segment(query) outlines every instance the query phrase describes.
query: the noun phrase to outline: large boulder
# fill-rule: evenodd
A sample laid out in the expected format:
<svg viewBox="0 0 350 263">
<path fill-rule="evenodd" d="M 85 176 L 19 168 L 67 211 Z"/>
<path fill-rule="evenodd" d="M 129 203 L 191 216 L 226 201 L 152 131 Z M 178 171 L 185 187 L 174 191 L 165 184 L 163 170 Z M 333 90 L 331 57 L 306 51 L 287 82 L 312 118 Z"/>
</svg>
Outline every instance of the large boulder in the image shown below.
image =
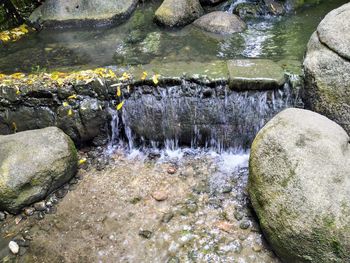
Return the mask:
<svg viewBox="0 0 350 263">
<path fill-rule="evenodd" d="M 199 0 L 165 0 L 162 4 L 157 10 L 155 14 L 155 21 L 160 24 L 165 26 L 172 27 L 177 27 L 186 25 L 192 23 L 196 19 L 200 17 L 204 12 L 204 11 L 199 2 Z"/>
<path fill-rule="evenodd" d="M 339 123 L 350 135 L 350 38 L 349 34 L 350 28 L 350 2 L 329 13 L 320 24 L 315 32 L 309 41 L 305 60 L 304 59 L 305 87 L 304 98 L 307 108 L 320 113 Z"/>
<path fill-rule="evenodd" d="M 283 111 L 273 118 L 257 135 L 252 145 L 249 166 L 249 176 L 248 189 L 253 207 L 258 217 L 265 236 L 278 256 L 285 262 L 295 263 L 300 262 L 318 263 L 341 262 L 350 262 L 350 151 L 349 136 L 339 125 L 325 117 L 311 111 L 291 108 Z"/>
<path fill-rule="evenodd" d="M 205 15 L 194 21 L 194 25 L 204 30 L 212 33 L 221 34 L 231 34 L 244 31 L 246 27 L 246 23 L 236 15 L 221 11 L 215 11 Z"/>
<path fill-rule="evenodd" d="M 0 210 L 5 210 L 12 213 L 17 213 L 25 206 L 44 198 L 48 194 L 61 186 L 69 180 L 75 175 L 77 168 L 77 153 L 73 142 L 66 134 L 56 127 L 49 127 L 44 129 L 27 131 L 11 135 L 0 136 Z"/>
<path fill-rule="evenodd" d="M 88 0 L 90 1 L 82 0 L 46 0 L 43 4 L 36 9 L 28 19 L 34 24 L 39 24 L 45 27 L 80 26 L 100 26 L 120 23 L 130 16 L 137 6 L 138 0 Z"/>
</svg>

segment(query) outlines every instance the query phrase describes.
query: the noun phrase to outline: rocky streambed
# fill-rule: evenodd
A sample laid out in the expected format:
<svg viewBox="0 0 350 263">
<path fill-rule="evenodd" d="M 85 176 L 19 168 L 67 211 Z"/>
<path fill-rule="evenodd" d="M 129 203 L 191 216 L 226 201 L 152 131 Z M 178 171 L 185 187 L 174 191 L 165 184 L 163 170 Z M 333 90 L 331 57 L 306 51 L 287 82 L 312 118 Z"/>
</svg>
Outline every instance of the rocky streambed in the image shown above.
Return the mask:
<svg viewBox="0 0 350 263">
<path fill-rule="evenodd" d="M 105 156 L 104 148 L 79 153 L 88 160 L 80 169 L 76 178 L 61 190 L 46 199 L 46 207 L 30 216 L 23 214 L 15 217 L 10 215 L 1 225 L 1 235 L 6 241 L 2 240 L 0 250 L 4 262 L 248 262 L 279 262 L 266 244 L 248 200 L 246 186 L 248 176 L 247 165 L 248 155 L 227 153 L 221 155 L 201 150 L 186 149 L 175 151 L 165 151 L 149 150 L 145 152 L 126 152 L 122 149 L 118 149 L 111 155 Z M 20 256 L 10 255 L 7 249 L 9 240 L 15 240 L 20 246 Z"/>
</svg>

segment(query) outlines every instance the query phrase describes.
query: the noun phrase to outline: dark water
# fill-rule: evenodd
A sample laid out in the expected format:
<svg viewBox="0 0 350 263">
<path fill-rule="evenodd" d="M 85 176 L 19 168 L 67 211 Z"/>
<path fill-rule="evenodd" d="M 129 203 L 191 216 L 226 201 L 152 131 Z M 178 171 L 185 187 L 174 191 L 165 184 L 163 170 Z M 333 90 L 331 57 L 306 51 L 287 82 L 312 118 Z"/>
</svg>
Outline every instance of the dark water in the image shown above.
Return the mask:
<svg viewBox="0 0 350 263">
<path fill-rule="evenodd" d="M 149 63 L 154 59 L 165 61 L 187 60 L 206 61 L 216 59 L 242 58 L 269 58 L 277 61 L 286 60 L 292 60 L 301 61 L 310 36 L 326 13 L 348 1 L 343 0 L 325 1 L 320 5 L 303 9 L 293 14 L 278 18 L 264 18 L 247 20 L 248 28 L 245 32 L 227 37 L 217 37 L 198 30 L 191 25 L 179 30 L 170 31 L 159 27 L 153 23 L 153 16 L 156 9 L 161 3 L 157 0 L 153 0 L 141 5 L 127 22 L 120 26 L 106 29 L 52 30 L 44 30 L 39 33 L 33 34 L 18 42 L 9 44 L 0 48 L 0 72 L 31 71 L 62 70 L 74 67 L 78 69 L 104 66 L 128 64 L 144 64 Z"/>
</svg>

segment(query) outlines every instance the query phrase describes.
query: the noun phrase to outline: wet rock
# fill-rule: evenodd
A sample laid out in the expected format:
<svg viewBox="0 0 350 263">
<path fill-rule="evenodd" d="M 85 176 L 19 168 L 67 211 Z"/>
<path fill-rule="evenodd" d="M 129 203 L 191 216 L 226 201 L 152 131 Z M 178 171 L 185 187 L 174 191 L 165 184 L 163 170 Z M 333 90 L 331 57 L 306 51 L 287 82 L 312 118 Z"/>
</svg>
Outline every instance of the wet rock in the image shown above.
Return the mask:
<svg viewBox="0 0 350 263">
<path fill-rule="evenodd" d="M 92 0 L 88 1 L 80 0 L 47 0 L 31 14 L 29 20 L 34 24 L 38 23 L 45 27 L 62 27 L 66 26 L 70 27 L 75 26 L 103 26 L 113 24 L 119 24 L 129 16 L 135 9 L 138 2 L 137 0 L 121 0 L 117 1 L 109 0 Z"/>
<path fill-rule="evenodd" d="M 139 233 L 140 236 L 146 239 L 150 239 L 152 237 L 153 233 L 152 231 L 146 230 L 140 230 Z"/>
<path fill-rule="evenodd" d="M 6 218 L 6 214 L 5 213 L 0 211 L 0 221 L 4 221 Z"/>
<path fill-rule="evenodd" d="M 348 206 L 350 199 L 348 192 L 350 185 L 350 151 L 349 136 L 339 125 L 323 116 L 307 110 L 290 108 L 277 115 L 259 132 L 252 145 L 249 166 L 249 177 L 248 188 L 251 201 L 265 236 L 278 256 L 285 262 L 349 262 L 350 249 L 350 232 L 348 227 L 350 223 L 350 216 Z"/>
<path fill-rule="evenodd" d="M 172 166 L 167 168 L 167 173 L 170 174 L 175 174 L 177 171 L 176 167 Z"/>
<path fill-rule="evenodd" d="M 235 219 L 239 221 L 243 219 L 244 217 L 244 213 L 240 211 L 235 211 L 234 214 Z"/>
<path fill-rule="evenodd" d="M 206 31 L 213 33 L 226 35 L 241 32 L 245 30 L 246 24 L 238 16 L 224 12 L 220 11 L 216 11 L 207 14 L 194 21 L 193 25 Z"/>
<path fill-rule="evenodd" d="M 346 4 L 329 13 L 319 25 L 316 32 L 312 36 L 309 42 L 304 63 L 305 80 L 304 97 L 305 107 L 326 116 L 340 125 L 350 134 L 350 70 L 350 47 L 349 49 L 350 38 L 348 32 L 350 26 L 350 22 L 348 18 L 350 14 L 350 4 Z"/>
<path fill-rule="evenodd" d="M 36 214 L 36 218 L 39 220 L 41 220 L 45 218 L 45 212 L 39 211 L 41 212 L 37 212 Z"/>
<path fill-rule="evenodd" d="M 35 210 L 33 207 L 27 207 L 29 208 L 25 208 L 24 211 L 23 211 L 26 216 L 32 216 L 34 214 Z"/>
<path fill-rule="evenodd" d="M 156 191 L 151 194 L 153 198 L 157 201 L 163 201 L 167 199 L 168 198 L 168 194 L 164 191 L 161 190 L 157 191 Z"/>
<path fill-rule="evenodd" d="M 231 60 L 227 62 L 230 77 L 229 78 L 229 85 L 231 89 L 238 90 L 264 90 L 280 88 L 283 86 L 286 80 L 284 70 L 276 63 L 272 61 L 263 59 L 249 59 L 245 60 Z"/>
<path fill-rule="evenodd" d="M 45 201 L 41 201 L 34 204 L 34 206 L 35 210 L 40 211 L 45 211 L 46 209 L 46 205 Z"/>
<path fill-rule="evenodd" d="M 164 223 L 166 223 L 170 222 L 173 217 L 174 217 L 174 213 L 172 212 L 167 212 L 169 213 L 165 213 L 163 216 L 161 221 Z"/>
<path fill-rule="evenodd" d="M 259 3 L 253 2 L 243 2 L 238 4 L 237 4 L 233 12 L 241 18 L 259 17 L 260 16 L 264 15 L 264 11 L 262 7 Z"/>
<path fill-rule="evenodd" d="M 8 246 L 11 252 L 11 253 L 15 254 L 15 255 L 19 253 L 19 249 L 20 249 L 18 244 L 14 241 L 10 241 Z"/>
<path fill-rule="evenodd" d="M 55 192 L 55 196 L 58 198 L 62 199 L 68 192 L 68 189 L 60 188 L 62 189 L 60 189 Z"/>
<path fill-rule="evenodd" d="M 0 136 L 0 170 L 3 171 L 0 176 L 0 183 L 2 186 L 0 190 L 0 208 L 13 213 L 18 213 L 23 207 L 43 198 L 49 193 L 53 191 L 72 178 L 76 172 L 77 168 L 77 153 L 74 144 L 67 135 L 57 128 L 53 127 L 43 129 L 23 132 L 12 135 Z M 7 178 L 11 178 L 10 182 Z"/>
<path fill-rule="evenodd" d="M 162 4 L 158 9 L 155 14 L 155 18 L 156 22 L 162 25 L 170 27 L 178 27 L 186 25 L 192 22 L 203 14 L 204 12 L 198 0 L 164 0 Z"/>
<path fill-rule="evenodd" d="M 248 229 L 251 225 L 250 221 L 246 220 L 242 220 L 244 221 L 241 221 L 239 226 L 240 228 L 246 230 L 244 229 Z"/>
<path fill-rule="evenodd" d="M 262 250 L 262 246 L 257 244 L 254 244 L 252 248 L 253 251 L 256 252 L 261 252 Z"/>
<path fill-rule="evenodd" d="M 230 223 L 226 221 L 219 221 L 215 223 L 215 226 L 221 230 L 228 233 L 232 232 L 233 228 L 233 225 Z"/>
</svg>

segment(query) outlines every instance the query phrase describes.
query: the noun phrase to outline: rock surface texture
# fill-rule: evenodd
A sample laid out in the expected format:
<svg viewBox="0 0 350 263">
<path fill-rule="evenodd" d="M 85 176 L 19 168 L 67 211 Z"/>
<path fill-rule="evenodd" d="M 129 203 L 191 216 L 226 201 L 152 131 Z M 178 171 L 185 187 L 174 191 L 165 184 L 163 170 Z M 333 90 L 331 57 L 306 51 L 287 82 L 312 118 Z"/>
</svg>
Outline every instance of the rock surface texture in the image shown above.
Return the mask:
<svg viewBox="0 0 350 263">
<path fill-rule="evenodd" d="M 0 210 L 5 210 L 12 213 L 18 213 L 25 206 L 35 202 L 43 198 L 48 194 L 61 186 L 75 175 L 77 168 L 77 153 L 74 145 L 70 138 L 58 128 L 54 127 L 49 127 L 44 129 L 27 131 L 11 135 L 0 136 Z"/>
<path fill-rule="evenodd" d="M 212 33 L 221 34 L 225 35 L 230 34 L 241 32 L 246 28 L 245 22 L 238 17 L 238 16 L 221 11 L 216 11 L 207 14 L 194 21 L 194 25 L 204 30 Z"/>
<path fill-rule="evenodd" d="M 305 81 L 305 90 L 304 99 L 308 108 L 324 115 L 341 125 L 350 134 L 350 37 L 349 33 L 350 29 L 350 2 L 329 13 L 319 25 L 316 32 L 312 36 L 308 45 L 306 57 L 304 61 Z"/>
<path fill-rule="evenodd" d="M 199 2 L 199 0 L 165 0 L 162 4 L 158 9 L 155 14 L 155 21 L 160 24 L 165 26 L 172 27 L 178 27 L 186 25 L 191 23 L 202 15 L 203 15 L 204 11 Z"/>
<path fill-rule="evenodd" d="M 137 6 L 138 0 L 120 0 L 116 1 L 110 0 L 92 0 L 88 1 L 82 0 L 48 0 L 33 12 L 29 19 L 33 24 L 38 23 L 46 27 L 51 27 L 92 26 L 100 26 L 114 24 L 118 24 L 130 16 Z"/>
<path fill-rule="evenodd" d="M 274 250 L 284 262 L 310 262 L 314 263 L 343 262 L 350 262 L 350 151 L 349 136 L 339 125 L 325 117 L 311 111 L 291 108 L 278 114 L 258 133 L 252 145 L 249 167 L 250 172 L 248 187 L 251 200 L 260 222 L 263 232 Z"/>
</svg>

